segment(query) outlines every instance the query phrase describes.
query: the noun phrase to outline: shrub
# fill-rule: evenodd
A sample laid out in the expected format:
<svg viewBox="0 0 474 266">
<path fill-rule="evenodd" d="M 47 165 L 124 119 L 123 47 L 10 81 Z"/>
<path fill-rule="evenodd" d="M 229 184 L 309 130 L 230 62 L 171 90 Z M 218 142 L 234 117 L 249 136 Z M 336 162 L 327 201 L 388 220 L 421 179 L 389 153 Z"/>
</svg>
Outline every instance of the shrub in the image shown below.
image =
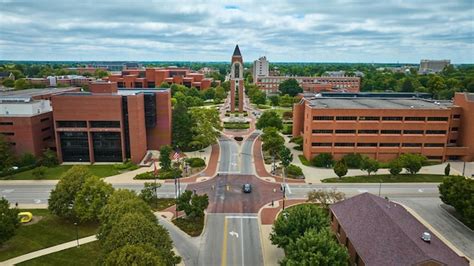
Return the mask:
<svg viewBox="0 0 474 266">
<path fill-rule="evenodd" d="M 406 170 L 408 172 L 411 174 L 415 174 L 420 170 L 422 166 L 426 164 L 427 159 L 425 156 L 418 154 L 403 154 L 399 157 L 402 162 L 403 166 Z"/>
<path fill-rule="evenodd" d="M 49 149 L 46 149 L 43 153 L 43 154 L 40 160 L 40 164 L 47 167 L 53 167 L 58 165 L 59 163 L 57 158 L 56 153 Z"/>
<path fill-rule="evenodd" d="M 194 157 L 195 158 L 190 158 L 186 159 L 186 161 L 189 165 L 189 166 L 193 168 L 204 167 L 206 164 L 204 160 L 200 158 Z"/>
<path fill-rule="evenodd" d="M 362 155 L 357 153 L 349 153 L 351 154 L 347 154 L 342 158 L 346 164 L 348 168 L 355 169 L 359 169 L 361 166 L 363 159 Z"/>
<path fill-rule="evenodd" d="M 292 125 L 286 125 L 283 127 L 282 134 L 288 135 L 291 135 L 292 133 L 293 128 Z"/>
<path fill-rule="evenodd" d="M 154 179 L 154 176 L 153 171 L 148 171 L 150 172 L 146 172 L 138 174 L 133 178 L 135 179 L 143 180 L 148 179 Z"/>
<path fill-rule="evenodd" d="M 448 163 L 445 168 L 444 170 L 445 176 L 449 176 L 450 172 L 450 163 Z"/>
<path fill-rule="evenodd" d="M 158 178 L 161 179 L 170 179 L 179 178 L 182 176 L 182 172 L 180 169 L 176 168 L 173 168 L 167 171 L 159 171 L 158 174 Z"/>
<path fill-rule="evenodd" d="M 291 164 L 287 167 L 287 171 L 288 175 L 298 177 L 303 176 L 303 172 L 301 168 L 300 167 L 293 164 Z"/>
<path fill-rule="evenodd" d="M 401 160 L 397 158 L 397 159 L 392 160 L 389 164 L 389 170 L 391 174 L 391 175 L 396 176 L 400 174 L 403 168 L 403 166 Z"/>
<path fill-rule="evenodd" d="M 44 178 L 46 174 L 46 169 L 48 169 L 44 166 L 40 166 L 36 168 L 32 171 L 32 175 L 36 178 L 34 179 L 42 179 Z"/>
<path fill-rule="evenodd" d="M 118 170 L 135 170 L 139 168 L 138 166 L 129 160 L 128 160 L 123 163 L 118 164 L 114 164 L 114 168 Z"/>
<path fill-rule="evenodd" d="M 336 175 L 340 178 L 346 175 L 348 171 L 346 163 L 345 164 L 344 160 L 340 160 L 335 164 L 334 169 L 333 169 Z"/>
<path fill-rule="evenodd" d="M 33 154 L 29 153 L 25 153 L 19 158 L 18 165 L 20 167 L 28 166 L 32 165 L 36 165 L 37 161 L 36 157 Z"/>
<path fill-rule="evenodd" d="M 373 173 L 377 172 L 380 167 L 378 161 L 375 160 L 365 156 L 361 164 L 360 170 L 365 171 L 370 175 L 372 173 Z"/>
<path fill-rule="evenodd" d="M 289 111 L 285 111 L 287 112 L 283 112 L 282 117 L 283 119 L 288 120 L 292 119 L 293 115 L 293 112 Z"/>
<path fill-rule="evenodd" d="M 312 165 L 317 167 L 321 167 L 328 168 L 332 167 L 333 163 L 334 163 L 332 154 L 326 153 L 321 153 L 314 157 L 311 161 Z"/>
<path fill-rule="evenodd" d="M 290 143 L 294 143 L 298 145 L 303 145 L 303 137 L 301 136 L 295 136 L 297 137 L 293 137 L 290 139 Z"/>
</svg>

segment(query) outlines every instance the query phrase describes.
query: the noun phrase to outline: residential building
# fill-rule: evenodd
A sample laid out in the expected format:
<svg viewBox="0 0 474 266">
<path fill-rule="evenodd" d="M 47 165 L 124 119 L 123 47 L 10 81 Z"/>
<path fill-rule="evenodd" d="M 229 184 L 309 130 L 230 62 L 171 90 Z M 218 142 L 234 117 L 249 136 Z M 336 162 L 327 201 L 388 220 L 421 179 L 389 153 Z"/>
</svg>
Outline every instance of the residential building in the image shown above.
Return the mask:
<svg viewBox="0 0 474 266">
<path fill-rule="evenodd" d="M 351 265 L 363 265 L 372 266 L 384 265 L 388 266 L 395 265 L 433 266 L 440 265 L 469 265 L 469 260 L 459 255 L 449 247 L 435 234 L 414 217 L 401 205 L 366 192 L 334 204 L 330 205 L 330 212 L 331 228 L 335 233 L 340 244 L 345 246 L 349 251 Z"/>
<path fill-rule="evenodd" d="M 3 134 L 11 145 L 13 151 L 18 157 L 25 153 L 30 153 L 37 156 L 41 155 L 45 148 L 55 149 L 54 134 L 54 130 L 51 101 L 52 96 L 67 92 L 79 91 L 79 88 L 62 88 L 60 89 L 31 89 L 25 90 L 0 92 L 0 134 Z"/>
<path fill-rule="evenodd" d="M 450 65 L 450 60 L 432 60 L 424 59 L 420 61 L 419 73 L 422 74 L 438 73 L 442 71 L 446 66 Z"/>
<path fill-rule="evenodd" d="M 263 90 L 267 92 L 274 92 L 278 91 L 279 85 L 282 82 L 288 79 L 292 78 L 296 79 L 299 84 L 303 89 L 305 91 L 313 92 L 330 91 L 336 90 L 337 91 L 356 92 L 360 92 L 360 77 L 315 77 L 281 76 L 270 76 L 266 77 L 256 77 L 255 84 L 259 86 Z"/>
<path fill-rule="evenodd" d="M 15 80 L 15 77 L 13 73 L 8 71 L 3 71 L 1 72 L 0 73 L 0 81 L 8 78 L 14 80 Z"/>
<path fill-rule="evenodd" d="M 381 161 L 389 161 L 405 153 L 417 153 L 425 155 L 428 159 L 441 161 L 454 160 L 474 161 L 474 100 L 474 93 L 455 93 L 454 102 L 446 101 L 442 102 L 419 98 L 407 97 L 403 93 L 399 98 L 394 93 L 390 98 L 385 93 L 378 96 L 373 92 L 365 97 L 335 97 L 316 95 L 310 96 L 306 95 L 293 107 L 293 136 L 303 136 L 303 155 L 309 160 L 320 153 L 331 153 L 337 160 L 350 153 L 359 153 Z"/>
<path fill-rule="evenodd" d="M 171 97 L 169 89 L 151 89 L 135 88 L 119 89 L 116 82 L 101 82 L 92 82 L 89 88 L 90 92 L 70 93 L 54 96 L 52 101 L 58 159 L 62 162 L 120 162 L 130 158 L 132 162 L 138 163 L 142 160 L 149 150 L 159 150 L 161 146 L 171 144 Z"/>
<path fill-rule="evenodd" d="M 135 69 L 130 69 L 124 70 L 118 73 L 113 73 L 106 79 L 112 82 L 116 82 L 119 88 L 152 88 L 159 87 L 164 82 L 171 84 L 178 84 L 203 90 L 211 87 L 214 80 L 211 78 L 206 78 L 204 74 L 193 72 L 188 68 L 169 67 L 165 68 L 157 68 Z"/>
<path fill-rule="evenodd" d="M 256 81 L 258 76 L 259 77 L 265 77 L 269 76 L 269 63 L 264 55 L 263 57 L 261 57 L 257 60 L 254 61 L 253 66 L 253 72 L 254 84 Z"/>
</svg>

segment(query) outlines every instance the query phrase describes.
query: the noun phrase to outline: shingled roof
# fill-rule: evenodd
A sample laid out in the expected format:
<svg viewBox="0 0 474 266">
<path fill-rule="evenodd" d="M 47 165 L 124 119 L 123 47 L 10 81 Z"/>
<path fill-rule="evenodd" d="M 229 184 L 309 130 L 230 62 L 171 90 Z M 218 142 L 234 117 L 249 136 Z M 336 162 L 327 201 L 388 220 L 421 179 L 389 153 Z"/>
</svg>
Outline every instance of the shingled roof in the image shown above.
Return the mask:
<svg viewBox="0 0 474 266">
<path fill-rule="evenodd" d="M 366 265 L 413 265 L 421 263 L 432 262 L 449 265 L 469 265 L 468 261 L 464 258 L 459 256 L 431 232 L 414 217 L 402 206 L 398 204 L 376 196 L 369 193 L 364 193 L 332 205 L 330 208 L 340 225 L 355 248 L 360 257 Z M 425 231 L 431 234 L 431 240 L 428 244 L 420 238 Z"/>
<path fill-rule="evenodd" d="M 234 56 L 241 56 L 241 53 L 238 45 L 237 44 L 234 50 L 233 55 Z"/>
</svg>

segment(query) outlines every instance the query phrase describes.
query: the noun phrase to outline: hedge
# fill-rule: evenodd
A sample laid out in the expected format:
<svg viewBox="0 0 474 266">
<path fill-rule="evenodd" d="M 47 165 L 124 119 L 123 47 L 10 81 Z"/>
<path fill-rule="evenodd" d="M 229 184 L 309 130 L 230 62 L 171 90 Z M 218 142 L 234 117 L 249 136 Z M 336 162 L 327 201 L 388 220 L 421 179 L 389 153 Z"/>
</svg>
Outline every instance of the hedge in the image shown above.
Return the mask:
<svg viewBox="0 0 474 266">
<path fill-rule="evenodd" d="M 203 167 L 206 165 L 205 161 L 201 158 L 193 157 L 195 158 L 190 158 L 186 159 L 186 161 L 190 166 L 190 167 L 194 168 Z"/>
</svg>

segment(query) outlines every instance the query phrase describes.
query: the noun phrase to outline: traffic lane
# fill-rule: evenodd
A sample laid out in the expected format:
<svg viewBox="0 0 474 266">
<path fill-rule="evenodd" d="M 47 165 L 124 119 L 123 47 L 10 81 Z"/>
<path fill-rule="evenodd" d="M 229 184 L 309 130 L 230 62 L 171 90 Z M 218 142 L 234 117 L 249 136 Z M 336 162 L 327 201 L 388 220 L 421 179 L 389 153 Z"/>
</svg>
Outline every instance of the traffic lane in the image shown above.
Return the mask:
<svg viewBox="0 0 474 266">
<path fill-rule="evenodd" d="M 393 197 L 391 200 L 402 204 L 413 210 L 419 215 L 456 247 L 467 256 L 474 260 L 474 231 L 470 229 L 459 221 L 439 205 L 443 204 L 439 198 L 405 198 Z"/>
<path fill-rule="evenodd" d="M 252 156 L 252 146 L 256 138 L 259 134 L 260 133 L 252 133 L 244 142 L 242 146 L 241 157 L 241 174 L 254 174 L 254 165 L 252 161 L 253 157 Z"/>
<path fill-rule="evenodd" d="M 229 145 L 229 139 L 228 139 L 224 137 L 220 137 L 219 139 L 220 147 L 219 169 L 219 172 L 228 172 L 229 170 L 229 163 L 230 158 Z"/>
<path fill-rule="evenodd" d="M 223 242 L 224 220 L 225 214 L 220 214 L 208 213 L 206 216 L 206 225 L 203 232 L 201 236 L 201 241 L 199 247 L 199 265 L 221 265 L 222 257 Z"/>
</svg>

